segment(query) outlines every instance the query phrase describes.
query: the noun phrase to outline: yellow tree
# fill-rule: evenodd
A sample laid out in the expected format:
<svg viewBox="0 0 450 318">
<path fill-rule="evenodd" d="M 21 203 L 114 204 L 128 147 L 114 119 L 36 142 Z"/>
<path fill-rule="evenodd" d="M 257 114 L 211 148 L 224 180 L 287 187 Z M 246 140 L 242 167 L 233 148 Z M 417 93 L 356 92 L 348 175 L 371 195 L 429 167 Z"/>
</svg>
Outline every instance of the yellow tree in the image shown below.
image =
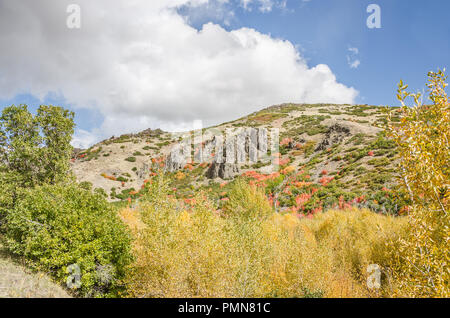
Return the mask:
<svg viewBox="0 0 450 318">
<path fill-rule="evenodd" d="M 444 71 L 429 72 L 428 88 L 431 104 L 423 104 L 421 94 L 412 94 L 406 91 L 408 86 L 400 81 L 397 98 L 403 103 L 401 108 L 390 113 L 388 123 L 388 132 L 391 138 L 396 142 L 401 159 L 401 166 L 404 184 L 413 202 L 409 215 L 409 227 L 406 235 L 396 243 L 398 250 L 398 257 L 394 263 L 393 268 L 399 288 L 396 294 L 405 296 L 420 297 L 449 296 L 449 230 L 450 220 L 448 214 L 449 203 L 450 155 L 449 141 L 450 137 L 450 106 L 445 89 L 447 85 Z M 400 112 L 400 122 L 392 120 L 395 112 Z M 414 103 L 411 107 L 406 105 L 407 98 L 412 98 Z"/>
</svg>

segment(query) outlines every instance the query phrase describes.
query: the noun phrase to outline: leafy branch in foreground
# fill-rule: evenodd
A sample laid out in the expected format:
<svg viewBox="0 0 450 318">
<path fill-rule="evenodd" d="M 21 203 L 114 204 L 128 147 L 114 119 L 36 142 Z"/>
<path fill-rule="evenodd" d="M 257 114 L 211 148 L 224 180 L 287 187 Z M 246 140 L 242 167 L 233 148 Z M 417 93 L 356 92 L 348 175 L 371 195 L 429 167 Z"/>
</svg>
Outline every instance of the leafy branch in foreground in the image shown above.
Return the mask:
<svg viewBox="0 0 450 318">
<path fill-rule="evenodd" d="M 448 85 L 443 71 L 428 73 L 429 100 L 433 103 L 429 105 L 422 104 L 422 96 L 418 94 L 412 94 L 406 91 L 408 86 L 400 82 L 397 96 L 403 105 L 402 109 L 391 112 L 389 117 L 388 132 L 396 143 L 401 158 L 404 186 L 410 194 L 413 205 L 410 209 L 408 235 L 398 241 L 399 257 L 393 266 L 400 287 L 397 292 L 401 295 L 415 297 L 449 297 L 449 274 L 448 262 L 450 258 L 448 244 L 450 236 L 450 219 L 448 213 L 450 198 L 449 186 L 450 174 L 450 106 L 445 89 Z M 402 113 L 400 123 L 392 120 L 395 111 Z M 415 104 L 411 107 L 406 106 L 407 98 L 412 98 Z"/>
</svg>

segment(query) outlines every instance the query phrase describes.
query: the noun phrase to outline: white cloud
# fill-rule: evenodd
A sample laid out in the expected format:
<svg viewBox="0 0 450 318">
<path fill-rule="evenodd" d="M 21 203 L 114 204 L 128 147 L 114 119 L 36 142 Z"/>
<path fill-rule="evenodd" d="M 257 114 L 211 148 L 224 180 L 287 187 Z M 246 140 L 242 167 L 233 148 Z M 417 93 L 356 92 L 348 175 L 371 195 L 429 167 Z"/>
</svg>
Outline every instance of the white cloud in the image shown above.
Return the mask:
<svg viewBox="0 0 450 318">
<path fill-rule="evenodd" d="M 355 60 L 353 61 L 349 61 L 349 64 L 350 68 L 354 68 L 354 69 L 358 68 L 360 64 L 360 60 Z"/>
<path fill-rule="evenodd" d="M 347 61 L 350 68 L 354 69 L 358 68 L 361 63 L 359 59 L 357 59 L 357 57 L 359 53 L 359 49 L 355 47 L 349 47 L 348 50 L 350 53 L 351 54 L 347 55 Z"/>
<path fill-rule="evenodd" d="M 181 14 L 186 17 L 189 24 L 198 24 L 207 21 L 216 21 L 222 23 L 227 26 L 230 26 L 232 22 L 236 21 L 234 9 L 231 4 L 228 0 L 209 0 L 207 3 L 201 4 L 193 6 L 194 5 L 187 4 L 181 7 Z"/>
<path fill-rule="evenodd" d="M 288 0 L 239 0 L 242 7 L 247 10 L 251 10 L 252 6 L 252 4 L 256 6 L 260 12 L 266 13 L 271 12 L 274 7 L 277 7 L 281 9 L 285 9 L 286 7 L 286 1 Z"/>
<path fill-rule="evenodd" d="M 105 118 L 103 124 L 89 131 L 77 130 L 74 145 L 87 145 L 102 138 L 152 127 L 172 130 L 189 126 L 194 119 L 201 119 L 208 125 L 230 120 L 267 106 L 284 102 L 318 102 L 353 103 L 358 91 L 337 82 L 336 78 L 327 65 L 308 66 L 293 44 L 247 28 L 229 31 L 216 24 L 205 24 L 200 32 L 191 27 L 173 8 L 186 4 L 197 5 L 204 4 L 207 0 L 169 0 L 135 1 L 77 0 L 82 10 L 81 30 L 66 29 L 66 6 L 73 1 L 0 0 L 0 98 L 7 99 L 21 93 L 30 93 L 40 98 L 51 92 L 58 92 L 75 107 L 96 108 Z"/>
<path fill-rule="evenodd" d="M 357 54 L 359 54 L 359 49 L 355 47 L 352 47 L 348 48 L 349 51 L 356 55 Z"/>
</svg>

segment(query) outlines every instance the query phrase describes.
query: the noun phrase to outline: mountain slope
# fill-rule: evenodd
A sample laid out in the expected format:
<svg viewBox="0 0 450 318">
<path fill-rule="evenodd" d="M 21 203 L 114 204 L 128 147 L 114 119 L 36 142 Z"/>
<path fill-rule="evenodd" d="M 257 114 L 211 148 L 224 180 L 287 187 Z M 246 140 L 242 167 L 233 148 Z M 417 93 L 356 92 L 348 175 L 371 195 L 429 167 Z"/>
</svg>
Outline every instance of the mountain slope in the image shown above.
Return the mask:
<svg viewBox="0 0 450 318">
<path fill-rule="evenodd" d="M 402 207 L 392 203 L 393 196 L 404 195 L 395 192 L 396 158 L 395 144 L 385 138 L 382 128 L 386 117 L 381 107 L 364 105 L 294 104 L 285 104 L 270 107 L 237 120 L 212 127 L 219 132 L 241 128 L 271 131 L 279 130 L 279 153 L 267 152 L 268 160 L 264 161 L 235 163 L 226 174 L 211 173 L 211 167 L 219 155 L 212 152 L 212 158 L 207 162 L 184 162 L 166 167 L 166 174 L 170 179 L 174 194 L 181 198 L 190 198 L 199 190 L 204 190 L 217 200 L 219 208 L 221 200 L 226 200 L 227 183 L 239 175 L 258 185 L 265 187 L 267 195 L 277 209 L 310 212 L 339 205 L 358 204 L 379 212 L 398 213 Z M 77 152 L 72 160 L 72 167 L 78 181 L 103 189 L 108 198 L 113 201 L 139 197 L 139 191 L 150 178 L 158 173 L 174 152 L 174 146 L 181 140 L 179 136 L 158 130 L 149 130 L 136 134 L 129 134 L 103 141 L 87 150 Z M 214 141 L 204 128 L 202 147 L 207 148 L 207 144 Z M 270 170 L 274 161 L 280 164 L 279 172 Z M 197 150 L 193 148 L 194 159 Z M 226 160 L 225 145 L 223 155 Z M 219 175 L 230 180 L 222 180 Z"/>
</svg>

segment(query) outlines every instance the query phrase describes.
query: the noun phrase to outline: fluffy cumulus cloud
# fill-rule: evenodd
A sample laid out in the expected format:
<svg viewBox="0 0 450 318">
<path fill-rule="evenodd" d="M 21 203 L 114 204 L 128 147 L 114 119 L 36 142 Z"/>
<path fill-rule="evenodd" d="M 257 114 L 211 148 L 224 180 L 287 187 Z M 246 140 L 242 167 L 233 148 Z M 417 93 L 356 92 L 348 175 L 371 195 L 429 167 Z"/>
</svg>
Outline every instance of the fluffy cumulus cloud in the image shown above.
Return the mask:
<svg viewBox="0 0 450 318">
<path fill-rule="evenodd" d="M 73 143 L 78 146 L 85 146 L 106 137 L 126 132 L 138 131 L 149 127 L 173 130 L 188 128 L 193 120 L 200 119 L 207 125 L 233 119 L 267 106 L 284 102 L 316 102 L 353 103 L 358 91 L 337 82 L 336 78 L 327 65 L 308 66 L 292 43 L 246 28 L 229 31 L 214 23 L 205 24 L 200 31 L 192 28 L 176 9 L 183 5 L 198 6 L 205 4 L 208 0 L 169 0 L 135 1 L 77 0 L 81 8 L 81 29 L 70 29 L 66 27 L 67 6 L 75 1 L 31 0 L 0 0 L 0 99 L 8 99 L 24 92 L 42 98 L 51 93 L 60 93 L 73 108 L 93 108 L 104 116 L 103 124 L 88 131 L 78 130 Z"/>
</svg>

